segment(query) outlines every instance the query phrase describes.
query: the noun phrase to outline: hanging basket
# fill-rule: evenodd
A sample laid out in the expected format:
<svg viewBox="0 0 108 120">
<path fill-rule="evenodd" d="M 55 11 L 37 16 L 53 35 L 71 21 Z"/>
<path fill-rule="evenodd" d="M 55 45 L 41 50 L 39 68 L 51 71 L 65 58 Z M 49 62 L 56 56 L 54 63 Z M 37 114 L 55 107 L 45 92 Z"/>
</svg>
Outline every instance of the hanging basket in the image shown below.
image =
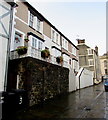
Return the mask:
<svg viewBox="0 0 108 120">
<path fill-rule="evenodd" d="M 56 61 L 58 64 L 63 62 L 63 58 L 64 57 L 60 56 L 56 58 Z"/>
<path fill-rule="evenodd" d="M 46 50 L 42 50 L 41 53 L 41 57 L 44 58 L 44 59 L 49 57 L 50 55 L 50 54 L 49 50 L 45 49 Z"/>
<path fill-rule="evenodd" d="M 16 50 L 18 54 L 18 55 L 22 55 L 27 53 L 27 47 L 25 46 L 19 46 Z"/>
</svg>

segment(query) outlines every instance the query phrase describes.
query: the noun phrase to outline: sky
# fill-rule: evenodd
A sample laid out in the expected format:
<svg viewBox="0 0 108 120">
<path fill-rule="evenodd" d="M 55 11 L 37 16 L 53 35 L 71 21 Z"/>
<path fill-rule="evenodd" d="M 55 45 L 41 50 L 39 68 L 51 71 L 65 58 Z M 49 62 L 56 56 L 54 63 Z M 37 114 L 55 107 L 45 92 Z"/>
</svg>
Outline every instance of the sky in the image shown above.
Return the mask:
<svg viewBox="0 0 108 120">
<path fill-rule="evenodd" d="M 48 1 L 48 0 L 43 2 L 43 0 L 38 1 L 38 0 L 35 1 L 35 2 L 32 0 L 32 3 L 30 0 L 26 0 L 36 9 L 50 22 L 61 32 L 68 38 L 76 45 L 77 45 L 77 43 L 76 39 L 85 39 L 86 45 L 94 49 L 96 45 L 97 46 L 99 47 L 99 55 L 103 55 L 106 51 L 106 2 L 101 0 L 96 1 L 88 0 L 90 2 L 81 1 L 81 2 L 77 0 L 77 2 L 75 1 L 66 0 L 68 1 L 59 0 L 59 2 L 55 0 L 55 1 L 52 0 Z"/>
</svg>

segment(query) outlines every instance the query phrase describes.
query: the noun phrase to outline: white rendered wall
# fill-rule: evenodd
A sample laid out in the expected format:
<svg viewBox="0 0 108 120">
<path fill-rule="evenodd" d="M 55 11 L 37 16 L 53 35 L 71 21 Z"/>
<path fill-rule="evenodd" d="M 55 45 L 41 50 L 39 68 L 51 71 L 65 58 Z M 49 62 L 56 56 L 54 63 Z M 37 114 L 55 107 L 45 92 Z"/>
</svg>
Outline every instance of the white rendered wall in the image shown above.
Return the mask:
<svg viewBox="0 0 108 120">
<path fill-rule="evenodd" d="M 75 91 L 76 89 L 76 77 L 72 68 L 73 67 L 69 67 L 69 92 Z"/>
<path fill-rule="evenodd" d="M 89 70 L 82 68 L 81 67 L 77 76 L 76 83 L 76 87 L 78 90 L 80 85 L 80 88 L 84 88 L 90 86 L 94 85 L 93 84 L 93 72 Z M 79 82 L 80 82 L 80 83 L 79 84 Z"/>
<path fill-rule="evenodd" d="M 6 36 L 8 37 L 9 34 L 9 26 L 10 18 L 10 14 L 8 14 L 8 15 L 2 18 L 1 20 L 3 25 L 4 25 L 6 32 L 4 30 L 2 26 L 1 25 L 0 23 L 0 34 L 4 35 L 5 37 L 1 36 L 0 37 L 0 91 L 4 91 L 4 86 L 5 78 L 6 64 L 7 54 L 7 50 L 8 38 L 7 39 Z M 0 16 L 1 16 L 8 12 L 9 11 L 0 6 Z M 10 10 L 10 5 L 8 3 L 4 2 L 0 2 L 0 4 L 4 6 L 8 9 Z M 7 31 L 7 35 L 6 33 Z"/>
</svg>

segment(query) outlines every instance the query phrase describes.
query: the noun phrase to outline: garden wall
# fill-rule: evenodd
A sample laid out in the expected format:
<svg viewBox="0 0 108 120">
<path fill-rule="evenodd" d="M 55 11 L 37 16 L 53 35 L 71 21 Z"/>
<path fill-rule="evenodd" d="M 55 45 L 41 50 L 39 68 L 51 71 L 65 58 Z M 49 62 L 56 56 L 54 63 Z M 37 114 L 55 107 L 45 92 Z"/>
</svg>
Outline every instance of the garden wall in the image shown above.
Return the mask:
<svg viewBox="0 0 108 120">
<path fill-rule="evenodd" d="M 37 59 L 29 57 L 25 57 L 27 58 L 23 58 L 12 60 L 9 63 L 9 70 L 8 79 L 7 90 L 9 91 L 13 89 L 23 89 L 27 91 L 28 95 L 29 105 L 31 106 L 35 104 L 41 103 L 41 102 L 46 100 L 50 98 L 52 98 L 57 95 L 67 93 L 69 89 L 69 70 L 66 68 L 61 67 L 47 62 L 41 61 Z"/>
</svg>

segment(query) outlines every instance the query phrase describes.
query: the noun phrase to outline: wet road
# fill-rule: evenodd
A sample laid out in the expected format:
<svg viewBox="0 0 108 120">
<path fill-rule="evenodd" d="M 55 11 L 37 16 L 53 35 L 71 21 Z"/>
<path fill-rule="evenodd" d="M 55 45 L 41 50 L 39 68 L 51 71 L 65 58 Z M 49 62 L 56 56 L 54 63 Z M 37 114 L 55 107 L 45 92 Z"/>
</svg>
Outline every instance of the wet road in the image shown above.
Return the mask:
<svg viewBox="0 0 108 120">
<path fill-rule="evenodd" d="M 36 120 L 36 118 L 107 118 L 108 120 L 108 92 L 105 92 L 104 87 L 102 82 L 101 84 L 91 87 L 90 87 L 83 89 L 77 91 L 69 94 L 70 95 L 65 95 L 61 97 L 57 98 L 53 99 L 55 100 L 50 100 L 49 102 L 45 103 L 43 107 L 39 108 L 38 108 L 35 106 L 30 109 L 29 110 L 17 113 L 17 119 L 20 120 Z"/>
</svg>

